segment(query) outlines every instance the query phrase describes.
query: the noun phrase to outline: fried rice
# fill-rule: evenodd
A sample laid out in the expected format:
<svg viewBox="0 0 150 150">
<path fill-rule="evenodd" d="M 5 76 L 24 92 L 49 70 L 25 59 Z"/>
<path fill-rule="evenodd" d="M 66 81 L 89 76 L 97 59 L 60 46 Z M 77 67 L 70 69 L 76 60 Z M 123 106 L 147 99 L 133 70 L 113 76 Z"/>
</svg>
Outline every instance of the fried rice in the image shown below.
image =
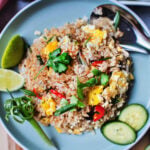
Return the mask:
<svg viewBox="0 0 150 150">
<path fill-rule="evenodd" d="M 119 29 L 115 30 L 112 20 L 103 17 L 98 19 L 91 24 L 88 23 L 86 19 L 79 19 L 72 23 L 68 23 L 61 27 L 57 28 L 45 29 L 43 34 L 35 40 L 27 52 L 26 56 L 19 66 L 19 70 L 25 81 L 25 88 L 32 91 L 34 89 L 39 96 L 33 98 L 36 109 L 35 118 L 43 124 L 46 125 L 53 125 L 59 133 L 80 134 L 86 131 L 91 131 L 95 129 L 100 128 L 103 123 L 116 117 L 127 100 L 127 92 L 131 84 L 131 80 L 134 78 L 131 71 L 132 62 L 128 52 L 121 48 L 117 39 L 124 34 Z M 61 98 L 49 91 L 53 89 L 65 96 L 65 99 L 69 102 L 72 96 L 79 98 L 77 92 L 77 77 L 83 83 L 94 77 L 92 70 L 96 69 L 103 73 L 107 74 L 109 77 L 109 81 L 106 86 L 101 84 L 90 87 L 86 87 L 83 91 L 84 95 L 84 99 L 81 101 L 85 104 L 85 108 L 77 108 L 68 111 L 58 116 L 54 115 L 55 111 L 62 107 Z M 62 53 L 66 52 L 71 56 L 72 60 L 65 72 L 61 73 L 57 73 L 50 67 L 45 67 L 35 79 L 35 77 L 48 60 L 49 54 L 59 47 Z M 97 121 L 93 121 L 93 111 L 96 105 L 102 106 L 105 110 L 105 115 Z M 110 58 L 93 67 L 92 63 L 101 59 L 102 58 Z M 37 59 L 37 55 L 41 57 L 43 64 Z"/>
</svg>

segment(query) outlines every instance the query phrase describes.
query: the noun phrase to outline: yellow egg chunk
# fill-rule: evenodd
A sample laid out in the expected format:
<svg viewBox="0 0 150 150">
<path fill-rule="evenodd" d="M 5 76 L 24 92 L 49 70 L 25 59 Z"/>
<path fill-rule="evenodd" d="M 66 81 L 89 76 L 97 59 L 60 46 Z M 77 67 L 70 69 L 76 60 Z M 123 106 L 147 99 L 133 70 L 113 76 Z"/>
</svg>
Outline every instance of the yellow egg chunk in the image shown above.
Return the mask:
<svg viewBox="0 0 150 150">
<path fill-rule="evenodd" d="M 56 129 L 58 133 L 62 133 L 62 132 L 61 128 L 57 127 L 54 128 Z"/>
<path fill-rule="evenodd" d="M 87 26 L 83 26 L 82 29 L 84 32 L 91 34 L 91 37 L 90 42 L 94 43 L 95 44 L 100 44 L 101 43 L 104 38 L 105 40 L 105 38 L 107 34 L 107 33 L 104 29 L 104 31 L 97 29 L 95 29 L 95 26 L 91 25 L 85 25 Z"/>
<path fill-rule="evenodd" d="M 55 39 L 55 41 L 52 41 L 48 43 L 46 47 L 42 49 L 42 53 L 48 55 L 49 55 L 50 52 L 52 52 L 58 48 L 58 43 Z"/>
<path fill-rule="evenodd" d="M 90 92 L 89 91 L 88 100 L 88 104 L 94 106 L 94 105 L 98 105 L 101 101 L 100 96 L 99 98 L 99 93 L 100 95 L 103 91 L 103 86 L 95 86 L 95 88 L 94 86 Z"/>
<path fill-rule="evenodd" d="M 56 102 L 51 98 L 50 98 L 47 100 L 46 101 L 44 97 L 42 100 L 43 100 L 41 106 L 45 112 L 47 116 L 49 116 L 53 114 L 56 110 Z"/>
</svg>

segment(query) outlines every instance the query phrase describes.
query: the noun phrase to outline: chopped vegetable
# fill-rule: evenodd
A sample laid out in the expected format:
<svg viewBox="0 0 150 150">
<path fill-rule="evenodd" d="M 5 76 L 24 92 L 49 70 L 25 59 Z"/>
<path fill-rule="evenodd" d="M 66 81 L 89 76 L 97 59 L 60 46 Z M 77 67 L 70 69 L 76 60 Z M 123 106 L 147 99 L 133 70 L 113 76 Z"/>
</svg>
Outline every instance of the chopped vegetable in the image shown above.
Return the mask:
<svg viewBox="0 0 150 150">
<path fill-rule="evenodd" d="M 85 104 L 80 101 L 74 96 L 72 96 L 70 101 L 71 103 L 66 105 L 55 111 L 55 116 L 58 116 L 68 111 L 74 111 L 76 107 L 83 108 L 85 107 Z"/>
<path fill-rule="evenodd" d="M 90 65 L 94 66 L 98 66 L 98 65 L 103 63 L 105 61 L 109 59 L 111 59 L 111 57 L 105 57 L 107 58 L 102 58 L 98 60 L 100 61 L 95 61 Z"/>
<path fill-rule="evenodd" d="M 130 126 L 125 123 L 118 121 L 112 121 L 114 122 L 109 122 L 104 124 L 101 128 L 101 130 L 104 136 L 110 141 L 116 144 L 123 145 L 125 145 L 133 143 L 136 139 L 136 133 Z"/>
<path fill-rule="evenodd" d="M 95 122 L 102 118 L 104 116 L 105 112 L 105 110 L 102 106 L 99 105 L 95 106 L 95 110 L 94 108 L 95 113 L 93 117 L 93 121 Z"/>
<path fill-rule="evenodd" d="M 119 117 L 119 120 L 124 122 L 131 126 L 135 131 L 139 131 L 146 123 L 148 119 L 149 116 L 147 111 L 143 105 L 137 104 L 131 104 L 129 105 L 122 110 Z"/>
<path fill-rule="evenodd" d="M 42 97 L 38 95 L 35 88 L 33 88 L 33 92 L 34 92 L 37 98 L 42 99 Z"/>
<path fill-rule="evenodd" d="M 71 61 L 71 57 L 67 54 L 69 53 L 65 53 L 59 54 L 61 53 L 61 49 L 59 48 L 54 51 L 50 53 L 49 54 L 49 58 L 46 64 L 46 65 L 43 66 L 35 77 L 34 79 L 36 79 L 41 72 L 45 67 L 49 67 L 53 68 L 54 71 L 58 73 L 60 73 L 64 72 L 68 69 L 67 65 L 69 65 Z"/>
<path fill-rule="evenodd" d="M 108 84 L 109 80 L 109 76 L 107 74 L 103 73 L 102 72 L 101 79 L 100 80 L 102 85 L 106 86 Z"/>
<path fill-rule="evenodd" d="M 71 110 L 71 109 L 76 107 L 76 106 L 75 102 L 74 104 L 69 104 L 60 108 L 61 109 L 56 110 L 54 114 L 56 116 L 58 116 L 70 110 Z"/>
<path fill-rule="evenodd" d="M 37 59 L 40 63 L 40 65 L 43 65 L 44 63 L 40 55 L 35 56 L 37 57 Z"/>
<path fill-rule="evenodd" d="M 97 69 L 93 69 L 92 72 L 94 76 L 98 76 L 101 75 L 101 71 Z"/>
<path fill-rule="evenodd" d="M 78 96 L 81 100 L 84 99 L 83 88 L 90 87 L 91 87 L 97 84 L 97 82 L 96 78 L 93 78 L 89 79 L 86 83 L 81 83 L 77 77 L 77 92 Z"/>
<path fill-rule="evenodd" d="M 35 96 L 37 95 L 33 92 L 29 90 L 23 89 L 20 90 L 26 95 L 31 96 Z"/>
<path fill-rule="evenodd" d="M 119 25 L 120 19 L 120 13 L 121 12 L 117 11 L 115 16 L 114 19 L 114 25 L 116 31 L 118 26 Z"/>
<path fill-rule="evenodd" d="M 63 97 L 65 100 L 66 97 L 62 94 L 55 90 L 51 89 L 50 88 L 50 92 L 58 97 L 62 99 Z"/>
<path fill-rule="evenodd" d="M 87 62 L 86 61 L 81 53 L 81 51 L 79 51 L 78 55 L 77 59 L 78 58 L 79 63 L 83 65 L 88 66 Z"/>
<path fill-rule="evenodd" d="M 10 94 L 11 98 L 11 99 L 6 100 L 4 104 L 4 108 L 6 112 L 6 117 L 5 117 L 7 121 L 9 120 L 9 116 L 12 116 L 14 120 L 20 123 L 22 123 L 26 120 L 28 121 L 37 132 L 44 141 L 50 146 L 54 146 L 53 142 L 50 140 L 41 128 L 37 122 L 33 117 L 34 113 L 34 105 L 32 103 L 32 99 L 28 97 L 24 96 L 16 98 L 15 99 L 9 91 L 7 92 Z"/>
<path fill-rule="evenodd" d="M 70 104 L 69 103 L 66 99 L 62 98 L 60 103 L 62 107 L 63 106 Z"/>
</svg>

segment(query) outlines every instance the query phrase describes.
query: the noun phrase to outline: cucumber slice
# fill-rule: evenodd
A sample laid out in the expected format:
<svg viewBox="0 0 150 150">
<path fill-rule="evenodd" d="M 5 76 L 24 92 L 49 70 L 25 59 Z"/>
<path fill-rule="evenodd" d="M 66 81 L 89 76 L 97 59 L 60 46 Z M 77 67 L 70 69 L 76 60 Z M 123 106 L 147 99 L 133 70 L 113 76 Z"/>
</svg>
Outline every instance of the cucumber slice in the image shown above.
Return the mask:
<svg viewBox="0 0 150 150">
<path fill-rule="evenodd" d="M 104 136 L 110 141 L 116 144 L 125 145 L 133 143 L 136 139 L 136 133 L 130 126 L 125 123 L 118 121 L 115 121 L 107 123 L 102 126 L 101 130 Z"/>
<path fill-rule="evenodd" d="M 150 145 L 149 145 L 144 149 L 146 150 L 150 150 Z"/>
<path fill-rule="evenodd" d="M 144 108 L 145 107 L 139 104 L 132 104 L 130 105 L 129 105 L 122 110 L 119 117 L 119 120 L 124 122 L 131 126 L 131 127 L 137 131 L 138 131 L 146 124 L 148 117 L 148 113 L 146 109 Z"/>
</svg>

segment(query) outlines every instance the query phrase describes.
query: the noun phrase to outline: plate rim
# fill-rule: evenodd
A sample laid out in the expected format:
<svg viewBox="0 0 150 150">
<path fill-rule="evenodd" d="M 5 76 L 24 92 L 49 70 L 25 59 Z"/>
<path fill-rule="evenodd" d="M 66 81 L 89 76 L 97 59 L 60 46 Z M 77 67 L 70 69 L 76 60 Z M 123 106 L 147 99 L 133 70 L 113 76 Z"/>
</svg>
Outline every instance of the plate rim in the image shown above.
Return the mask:
<svg viewBox="0 0 150 150">
<path fill-rule="evenodd" d="M 16 18 L 21 15 L 24 11 L 28 9 L 37 3 L 38 3 L 43 0 L 36 0 L 30 3 L 22 9 L 15 14 L 9 21 L 5 26 L 1 32 L 0 35 L 0 41 L 2 37 L 2 36 L 5 32 L 7 29 Z M 19 146 L 25 150 L 29 149 L 27 147 L 22 144 L 24 143 L 22 143 L 16 138 L 14 136 L 8 129 L 5 125 L 4 122 L 3 123 L 1 116 L 0 119 L 0 123 L 3 128 L 7 133 Z"/>
<path fill-rule="evenodd" d="M 40 2 L 44 1 L 42 0 L 36 0 L 30 3 L 14 15 L 10 20 L 5 26 L 1 32 L 0 35 L 0 40 L 7 29 L 16 18 L 18 17 L 28 9 L 33 6 Z M 22 142 L 21 142 L 16 138 L 15 137 L 9 130 L 2 120 L 1 116 L 0 118 L 0 123 L 9 136 L 20 146 L 25 150 L 27 150 L 29 149 L 25 146 L 24 146 Z M 129 150 L 130 149 L 140 141 L 150 128 L 150 123 L 145 130 L 145 131 L 142 132 L 138 140 L 129 146 L 127 145 L 125 146 L 128 146 L 127 149 L 123 149 L 125 150 Z M 118 3 L 122 6 L 127 8 L 128 10 L 128 7 L 124 5 L 127 5 L 127 3 L 123 3 L 128 1 L 121 1 L 111 0 L 107 0 L 105 1 L 109 1 L 117 4 Z M 144 23 L 144 27 L 145 25 L 145 24 L 141 18 L 136 14 L 136 18 L 142 22 L 142 27 Z M 133 11 L 129 9 L 131 12 L 134 13 Z"/>
</svg>

